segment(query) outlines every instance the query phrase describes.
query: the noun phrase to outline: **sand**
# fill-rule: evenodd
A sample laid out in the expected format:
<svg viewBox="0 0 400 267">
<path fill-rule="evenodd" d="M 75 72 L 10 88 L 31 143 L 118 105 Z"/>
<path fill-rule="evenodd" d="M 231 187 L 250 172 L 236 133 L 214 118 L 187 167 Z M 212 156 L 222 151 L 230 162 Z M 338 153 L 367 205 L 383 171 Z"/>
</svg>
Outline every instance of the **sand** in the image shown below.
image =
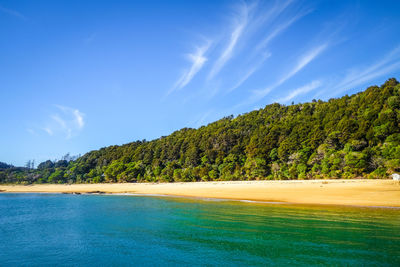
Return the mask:
<svg viewBox="0 0 400 267">
<path fill-rule="evenodd" d="M 400 182 L 391 180 L 377 180 L 355 179 L 353 180 L 302 180 L 280 181 L 243 181 L 176 183 L 132 183 L 110 184 L 83 184 L 61 185 L 56 184 L 34 185 L 0 185 L 0 192 L 27 192 L 70 193 L 76 192 L 83 193 L 99 192 L 106 193 L 124 193 L 147 194 L 152 195 L 156 194 L 176 196 L 229 199 L 236 200 L 247 200 L 271 202 L 284 202 L 302 204 L 354 205 L 359 206 L 367 206 L 400 207 Z"/>
</svg>

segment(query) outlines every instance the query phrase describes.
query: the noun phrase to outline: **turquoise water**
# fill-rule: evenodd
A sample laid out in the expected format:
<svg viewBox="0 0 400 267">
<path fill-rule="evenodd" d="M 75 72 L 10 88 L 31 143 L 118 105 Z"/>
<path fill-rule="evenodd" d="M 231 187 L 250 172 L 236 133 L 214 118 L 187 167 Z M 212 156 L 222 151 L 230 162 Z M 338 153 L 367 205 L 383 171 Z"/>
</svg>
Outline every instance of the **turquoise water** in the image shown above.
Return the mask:
<svg viewBox="0 0 400 267">
<path fill-rule="evenodd" d="M 69 266 L 96 265 L 110 266 L 131 265 L 160 266 L 158 265 L 253 266 L 277 265 L 282 266 L 304 265 L 367 266 L 400 266 L 400 209 L 360 208 L 317 206 L 275 205 L 221 201 L 208 201 L 174 198 L 131 196 L 39 194 L 0 194 L 0 266 L 28 266 L 61 265 Z"/>
</svg>

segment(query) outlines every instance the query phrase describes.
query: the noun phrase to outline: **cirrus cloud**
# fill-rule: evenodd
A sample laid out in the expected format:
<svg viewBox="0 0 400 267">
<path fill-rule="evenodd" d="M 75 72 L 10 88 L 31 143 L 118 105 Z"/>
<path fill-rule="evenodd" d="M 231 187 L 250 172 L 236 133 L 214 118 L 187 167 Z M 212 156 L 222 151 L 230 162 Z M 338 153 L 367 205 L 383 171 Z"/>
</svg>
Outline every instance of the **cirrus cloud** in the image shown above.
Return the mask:
<svg viewBox="0 0 400 267">
<path fill-rule="evenodd" d="M 66 106 L 60 105 L 54 105 L 57 110 L 53 112 L 49 115 L 49 119 L 43 128 L 41 127 L 42 130 L 46 132 L 49 136 L 53 136 L 57 134 L 65 135 L 66 139 L 69 139 L 79 134 L 80 131 L 84 128 L 85 124 L 85 119 L 84 121 L 85 114 L 78 109 Z"/>
</svg>

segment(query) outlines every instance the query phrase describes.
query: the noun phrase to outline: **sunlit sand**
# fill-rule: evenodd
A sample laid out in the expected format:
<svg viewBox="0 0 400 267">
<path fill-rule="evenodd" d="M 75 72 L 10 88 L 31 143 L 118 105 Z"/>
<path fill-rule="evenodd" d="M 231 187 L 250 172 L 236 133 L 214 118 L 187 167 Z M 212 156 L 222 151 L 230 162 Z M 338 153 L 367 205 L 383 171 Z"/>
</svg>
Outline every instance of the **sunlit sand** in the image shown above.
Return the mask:
<svg viewBox="0 0 400 267">
<path fill-rule="evenodd" d="M 303 180 L 281 181 L 249 181 L 207 182 L 179 183 L 161 183 L 157 184 L 149 183 L 92 184 L 82 184 L 62 185 L 54 184 L 32 185 L 18 185 L 0 186 L 0 191 L 7 192 L 38 192 L 61 193 L 125 193 L 148 194 L 157 194 L 179 196 L 209 198 L 215 198 L 277 202 L 285 202 L 303 204 L 359 205 L 362 206 L 377 206 L 400 207 L 400 183 L 392 180 L 372 180 L 358 179 L 356 180 Z"/>
</svg>

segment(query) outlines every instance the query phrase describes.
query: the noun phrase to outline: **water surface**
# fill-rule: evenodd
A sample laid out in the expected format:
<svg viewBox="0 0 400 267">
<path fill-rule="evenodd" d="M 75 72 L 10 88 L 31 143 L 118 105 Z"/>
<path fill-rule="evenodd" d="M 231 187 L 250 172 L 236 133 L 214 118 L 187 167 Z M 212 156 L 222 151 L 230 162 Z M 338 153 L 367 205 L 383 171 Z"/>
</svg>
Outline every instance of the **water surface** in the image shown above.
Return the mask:
<svg viewBox="0 0 400 267">
<path fill-rule="evenodd" d="M 205 201 L 180 198 L 102 195 L 22 194 L 0 194 L 0 266 L 18 265 L 31 266 L 56 265 L 74 266 L 81 265 L 144 265 L 148 266 L 161 265 L 204 265 L 209 266 L 256 265 L 313 265 L 400 266 L 400 209 L 258 204 L 223 201 Z"/>
</svg>

